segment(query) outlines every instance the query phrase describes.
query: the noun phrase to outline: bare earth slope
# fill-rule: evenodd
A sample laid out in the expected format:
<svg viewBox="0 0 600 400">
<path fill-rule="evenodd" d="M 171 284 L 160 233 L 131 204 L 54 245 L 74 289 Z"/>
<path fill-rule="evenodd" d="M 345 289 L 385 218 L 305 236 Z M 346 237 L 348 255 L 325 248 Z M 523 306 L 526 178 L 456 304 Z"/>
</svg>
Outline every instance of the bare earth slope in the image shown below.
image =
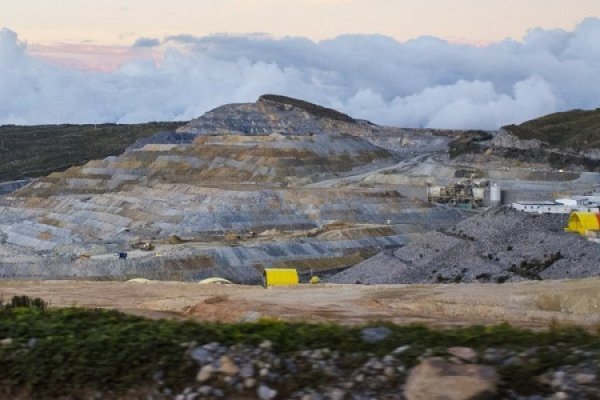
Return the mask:
<svg viewBox="0 0 600 400">
<path fill-rule="evenodd" d="M 22 281 L 0 282 L 0 292 L 6 298 L 19 294 L 39 296 L 49 301 L 52 307 L 67 307 L 72 306 L 110 308 L 152 317 L 182 317 L 221 322 L 253 321 L 259 318 L 272 318 L 289 321 L 336 322 L 347 324 L 360 324 L 370 321 L 386 320 L 404 324 L 417 322 L 438 326 L 448 326 L 469 324 L 495 324 L 506 321 L 517 326 L 533 328 L 546 328 L 552 322 L 576 323 L 583 326 L 592 327 L 600 322 L 600 281 L 596 278 L 581 280 L 513 283 L 501 285 L 482 284 L 385 286 L 343 285 L 326 285 L 273 288 L 267 290 L 257 286 L 219 285 L 200 285 L 192 283 L 172 282 L 138 283 L 63 281 L 27 282 Z"/>
</svg>

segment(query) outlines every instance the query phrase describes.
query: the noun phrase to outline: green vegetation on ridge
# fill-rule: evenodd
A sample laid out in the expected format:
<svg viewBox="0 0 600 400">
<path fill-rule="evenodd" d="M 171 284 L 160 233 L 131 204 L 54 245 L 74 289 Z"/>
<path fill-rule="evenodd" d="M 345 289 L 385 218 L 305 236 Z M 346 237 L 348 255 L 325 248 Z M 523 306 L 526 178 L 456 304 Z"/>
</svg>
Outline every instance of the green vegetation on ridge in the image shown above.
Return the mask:
<svg viewBox="0 0 600 400">
<path fill-rule="evenodd" d="M 48 175 L 53 172 L 62 171 L 72 166 L 83 164 L 91 160 L 103 158 L 112 155 L 119 155 L 129 146 L 141 138 L 151 136 L 162 131 L 171 131 L 181 126 L 183 122 L 153 122 L 141 124 L 126 125 L 116 124 L 78 125 L 0 126 L 0 182 Z"/>
<path fill-rule="evenodd" d="M 589 111 L 583 110 L 575 110 L 551 114 L 543 117 L 526 122 L 520 125 L 510 125 L 503 128 L 521 139 L 529 140 L 536 139 L 547 142 L 552 146 L 563 148 L 571 148 L 577 150 L 584 150 L 592 148 L 600 148 L 600 108 L 598 109 Z"/>
</svg>

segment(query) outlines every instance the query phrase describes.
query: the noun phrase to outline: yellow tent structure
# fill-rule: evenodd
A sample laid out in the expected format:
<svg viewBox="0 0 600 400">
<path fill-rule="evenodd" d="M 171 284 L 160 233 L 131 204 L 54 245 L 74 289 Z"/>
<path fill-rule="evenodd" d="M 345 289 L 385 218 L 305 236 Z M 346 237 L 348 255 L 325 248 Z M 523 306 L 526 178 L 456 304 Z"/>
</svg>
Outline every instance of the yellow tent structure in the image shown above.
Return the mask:
<svg viewBox="0 0 600 400">
<path fill-rule="evenodd" d="M 583 236 L 587 235 L 588 231 L 600 231 L 600 214 L 589 212 L 572 212 L 570 215 L 567 228 L 565 228 L 565 232 L 570 232 L 577 233 Z"/>
<path fill-rule="evenodd" d="M 265 287 L 278 286 L 282 286 L 299 285 L 299 279 L 298 274 L 296 269 L 266 268 L 263 273 L 263 283 Z"/>
</svg>

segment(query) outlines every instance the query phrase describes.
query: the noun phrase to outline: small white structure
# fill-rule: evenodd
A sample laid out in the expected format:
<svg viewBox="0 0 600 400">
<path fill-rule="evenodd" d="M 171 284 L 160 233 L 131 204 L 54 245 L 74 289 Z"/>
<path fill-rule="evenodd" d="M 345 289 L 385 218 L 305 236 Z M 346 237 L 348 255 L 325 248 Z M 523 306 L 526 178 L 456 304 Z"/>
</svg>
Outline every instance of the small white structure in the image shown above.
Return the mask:
<svg viewBox="0 0 600 400">
<path fill-rule="evenodd" d="M 529 213 L 540 213 L 538 214 L 546 213 L 559 214 L 568 213 L 572 210 L 572 206 L 568 206 L 563 204 L 558 204 L 554 202 L 550 201 L 539 201 L 535 202 L 531 201 L 519 201 L 512 203 L 512 208 L 521 211 Z"/>
</svg>

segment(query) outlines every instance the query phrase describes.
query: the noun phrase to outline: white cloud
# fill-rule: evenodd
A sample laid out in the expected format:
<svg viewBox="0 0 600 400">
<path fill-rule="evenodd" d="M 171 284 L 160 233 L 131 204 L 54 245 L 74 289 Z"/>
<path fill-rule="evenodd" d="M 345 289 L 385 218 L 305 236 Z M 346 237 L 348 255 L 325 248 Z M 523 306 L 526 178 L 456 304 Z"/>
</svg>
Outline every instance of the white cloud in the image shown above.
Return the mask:
<svg viewBox="0 0 600 400">
<path fill-rule="evenodd" d="M 151 58 L 133 61 L 110 73 L 84 71 L 51 65 L 29 55 L 15 33 L 5 29 L 0 32 L 0 124 L 72 123 L 99 122 L 136 122 L 154 120 L 187 120 L 198 116 L 209 109 L 225 103 L 254 101 L 259 95 L 269 92 L 297 97 L 339 109 L 356 117 L 369 119 L 378 123 L 410 127 L 471 128 L 493 129 L 506 124 L 520 122 L 559 110 L 599 107 L 600 100 L 600 19 L 587 19 L 572 31 L 534 29 L 520 42 L 510 40 L 484 47 L 453 44 L 431 37 L 424 37 L 402 43 L 383 36 L 343 36 L 317 43 L 303 38 L 272 39 L 261 35 L 196 37 L 185 35 L 165 38 L 159 46 L 166 51 L 164 59 L 158 66 Z M 137 46 L 158 45 L 158 39 L 142 38 L 136 42 Z"/>
</svg>

